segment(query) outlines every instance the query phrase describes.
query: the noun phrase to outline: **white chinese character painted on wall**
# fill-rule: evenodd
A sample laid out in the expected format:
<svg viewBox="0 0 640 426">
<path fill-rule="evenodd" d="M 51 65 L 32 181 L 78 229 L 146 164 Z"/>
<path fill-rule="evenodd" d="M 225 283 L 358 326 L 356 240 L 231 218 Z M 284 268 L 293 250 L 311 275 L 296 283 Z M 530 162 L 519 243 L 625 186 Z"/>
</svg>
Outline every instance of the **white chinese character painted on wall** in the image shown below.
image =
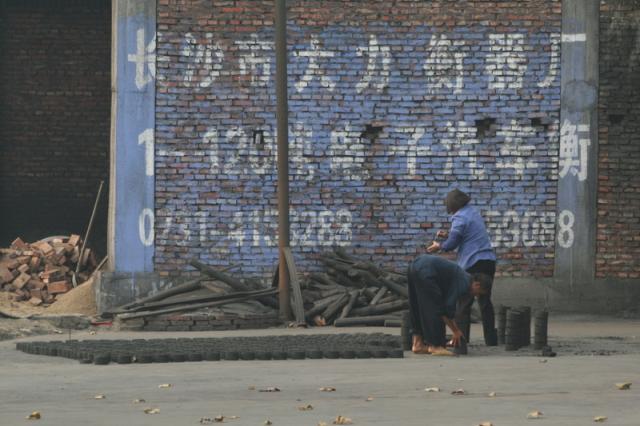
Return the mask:
<svg viewBox="0 0 640 426">
<path fill-rule="evenodd" d="M 224 58 L 224 54 L 219 44 L 213 41 L 214 33 L 206 33 L 203 39 L 199 39 L 191 33 L 186 33 L 184 43 L 181 55 L 187 63 L 184 73 L 183 81 L 187 86 L 205 88 L 210 87 L 220 74 Z"/>
<path fill-rule="evenodd" d="M 464 52 L 456 51 L 462 44 L 461 40 L 453 42 L 445 35 L 433 35 L 429 43 L 429 53 L 424 63 L 423 68 L 429 81 L 427 84 L 429 94 L 441 89 L 452 89 L 454 93 L 459 93 L 463 87 L 463 68 Z"/>
<path fill-rule="evenodd" d="M 271 55 L 274 49 L 274 43 L 270 41 L 265 41 L 259 40 L 257 35 L 253 34 L 250 40 L 236 41 L 235 43 L 238 47 L 240 55 L 239 63 L 240 71 L 240 75 L 250 75 L 251 79 L 252 86 L 268 86 L 271 75 Z"/>
<path fill-rule="evenodd" d="M 534 128 L 530 126 L 520 126 L 515 120 L 511 120 L 510 125 L 503 127 L 496 132 L 496 136 L 504 138 L 504 142 L 501 146 L 500 151 L 500 156 L 496 164 L 497 168 L 502 169 L 513 169 L 517 175 L 523 175 L 526 170 L 537 169 L 538 165 L 534 158 L 535 146 L 524 142 L 535 136 L 536 132 Z"/>
<path fill-rule="evenodd" d="M 292 174 L 306 180 L 313 180 L 317 173 L 319 164 L 312 161 L 313 157 L 313 131 L 311 127 L 302 122 L 294 122 L 290 131 L 290 138 L 291 142 L 290 149 L 290 169 Z"/>
<path fill-rule="evenodd" d="M 444 168 L 444 174 L 448 174 L 455 173 L 454 165 L 454 161 L 458 162 L 464 171 L 478 179 L 485 179 L 484 167 L 477 162 L 478 156 L 476 148 L 480 141 L 477 137 L 477 128 L 473 124 L 463 121 L 456 122 L 446 122 L 446 132 L 439 138 L 439 143 L 443 145 L 447 152 L 447 159 Z"/>
<path fill-rule="evenodd" d="M 406 157 L 406 169 L 408 177 L 412 177 L 417 174 L 419 167 L 419 159 L 427 156 L 429 152 L 429 147 L 424 143 L 423 139 L 425 136 L 425 129 L 417 127 L 402 127 L 397 129 L 400 132 L 408 135 L 406 142 L 392 145 L 391 148 L 393 155 L 399 154 Z"/>
<path fill-rule="evenodd" d="M 295 85 L 297 92 L 302 92 L 315 78 L 319 79 L 322 87 L 332 91 L 334 90 L 336 83 L 322 72 L 319 62 L 320 58 L 331 58 L 335 56 L 335 53 L 330 51 L 324 50 L 320 48 L 319 41 L 317 36 L 312 36 L 310 42 L 310 48 L 309 50 L 293 52 L 293 56 L 296 56 L 309 59 L 305 72 L 300 81 L 298 81 Z"/>
<path fill-rule="evenodd" d="M 390 73 L 391 55 L 389 46 L 383 46 L 379 45 L 376 35 L 370 35 L 368 47 L 359 47 L 357 51 L 357 56 L 363 56 L 366 54 L 368 58 L 366 72 L 362 79 L 357 83 L 356 88 L 357 93 L 361 93 L 370 86 L 379 91 L 381 91 L 388 86 Z"/>
<path fill-rule="evenodd" d="M 330 159 L 331 163 L 331 172 L 347 180 L 363 180 L 369 178 L 369 173 L 365 167 L 365 146 L 360 137 L 361 132 L 356 131 L 349 124 L 342 130 L 335 130 L 331 132 L 330 146 L 327 155 Z"/>
<path fill-rule="evenodd" d="M 527 69 L 527 59 L 525 49 L 525 42 L 523 34 L 489 34 L 490 50 L 485 61 L 487 62 L 486 69 L 490 76 L 489 85 L 489 89 L 517 89 L 522 88 L 524 75 Z"/>
<path fill-rule="evenodd" d="M 550 60 L 548 69 L 544 80 L 540 81 L 537 85 L 542 88 L 550 87 L 557 78 L 560 67 L 560 34 L 551 34 L 549 39 L 550 47 Z"/>
<path fill-rule="evenodd" d="M 587 179 L 588 173 L 588 150 L 591 143 L 589 137 L 589 125 L 576 125 L 565 119 L 560 129 L 559 175 L 562 179 L 569 174 L 577 176 L 579 181 L 583 181 Z"/>
<path fill-rule="evenodd" d="M 141 90 L 149 83 L 155 79 L 156 71 L 156 38 L 155 33 L 149 44 L 145 44 L 145 32 L 143 28 L 137 30 L 136 35 L 136 53 L 130 54 L 127 57 L 129 62 L 135 63 L 135 83 L 137 88 Z"/>
</svg>

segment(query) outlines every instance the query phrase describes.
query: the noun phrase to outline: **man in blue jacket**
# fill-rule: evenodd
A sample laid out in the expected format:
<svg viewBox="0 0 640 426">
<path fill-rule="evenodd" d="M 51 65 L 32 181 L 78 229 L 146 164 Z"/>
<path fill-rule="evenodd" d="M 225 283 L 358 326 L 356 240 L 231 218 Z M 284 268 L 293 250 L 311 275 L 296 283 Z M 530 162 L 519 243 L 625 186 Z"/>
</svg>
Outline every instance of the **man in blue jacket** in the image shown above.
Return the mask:
<svg viewBox="0 0 640 426">
<path fill-rule="evenodd" d="M 454 189 L 447 194 L 445 201 L 447 213 L 452 215 L 450 232 L 438 231 L 437 237 L 447 239 L 441 244 L 435 240 L 427 249 L 428 254 L 442 250 L 447 252 L 457 249 L 457 264 L 469 273 L 482 273 L 487 275 L 493 280 L 495 273 L 496 257 L 483 219 L 477 210 L 469 205 L 470 197 L 459 189 Z M 489 346 L 497 346 L 497 334 L 495 328 L 495 316 L 491 298 L 491 289 L 485 294 L 477 297 L 482 319 L 485 343 Z M 475 297 L 471 296 L 460 301 L 457 308 L 456 319 L 468 342 L 470 331 L 470 318 L 471 308 Z"/>
<path fill-rule="evenodd" d="M 458 327 L 454 318 L 459 300 L 486 294 L 489 290 L 491 285 L 491 278 L 483 274 L 469 274 L 453 262 L 440 257 L 429 255 L 421 255 L 410 264 L 408 272 L 408 285 L 412 334 L 413 338 L 412 349 L 413 353 L 439 355 L 454 355 L 446 347 L 445 324 L 450 328 L 453 334 L 452 343 L 454 347 L 459 346 L 464 334 Z"/>
</svg>

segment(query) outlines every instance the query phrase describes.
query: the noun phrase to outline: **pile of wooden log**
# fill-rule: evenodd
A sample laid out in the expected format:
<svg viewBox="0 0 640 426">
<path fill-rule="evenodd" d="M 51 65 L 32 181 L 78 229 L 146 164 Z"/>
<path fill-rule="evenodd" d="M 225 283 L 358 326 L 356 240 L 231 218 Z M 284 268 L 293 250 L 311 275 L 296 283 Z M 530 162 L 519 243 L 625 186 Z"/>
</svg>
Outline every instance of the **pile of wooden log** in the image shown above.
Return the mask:
<svg viewBox="0 0 640 426">
<path fill-rule="evenodd" d="M 331 252 L 322 254 L 320 258 L 326 267 L 326 273 L 310 273 L 302 283 L 302 294 L 307 322 L 314 325 L 321 326 L 333 324 L 337 327 L 354 326 L 399 326 L 401 312 L 408 309 L 407 275 L 381 268 L 373 263 L 359 260 L 349 255 L 340 247 Z"/>
<path fill-rule="evenodd" d="M 351 256 L 339 247 L 332 252 L 322 254 L 320 258 L 327 268 L 325 272 L 298 275 L 290 251 L 286 252 L 287 263 L 291 286 L 291 302 L 296 325 L 303 326 L 308 324 L 318 326 L 333 325 L 337 327 L 356 326 L 400 326 L 402 313 L 408 309 L 407 275 L 379 267 L 372 262 L 362 261 Z M 253 305 L 247 304 L 247 309 L 258 308 L 275 311 L 278 307 L 276 276 L 269 287 L 257 279 L 240 277 L 234 273 L 226 273 L 234 267 L 218 270 L 197 260 L 191 260 L 189 264 L 201 272 L 202 276 L 158 293 L 120 307 L 111 313 L 123 322 L 150 321 L 154 318 L 197 311 L 202 312 L 229 304 L 253 301 L 260 302 Z"/>
<path fill-rule="evenodd" d="M 277 288 L 264 287 L 258 280 L 250 278 L 241 279 L 226 273 L 226 270 L 218 270 L 195 259 L 189 263 L 204 274 L 202 276 L 120 307 L 110 314 L 117 314 L 119 319 L 124 321 L 142 318 L 148 318 L 162 315 L 180 313 L 209 308 L 219 307 L 228 304 L 245 302 L 254 300 L 269 308 L 278 308 L 278 303 L 276 298 Z M 232 269 L 233 266 L 226 269 Z"/>
<path fill-rule="evenodd" d="M 15 293 L 14 301 L 27 301 L 35 305 L 52 304 L 55 300 L 57 295 L 65 293 L 74 287 L 74 283 L 79 284 L 87 280 L 91 273 L 97 266 L 95 257 L 90 248 L 83 247 L 80 235 L 51 237 L 29 244 L 18 238 L 7 248 L 0 249 L 0 288 L 4 291 L 10 291 Z"/>
</svg>

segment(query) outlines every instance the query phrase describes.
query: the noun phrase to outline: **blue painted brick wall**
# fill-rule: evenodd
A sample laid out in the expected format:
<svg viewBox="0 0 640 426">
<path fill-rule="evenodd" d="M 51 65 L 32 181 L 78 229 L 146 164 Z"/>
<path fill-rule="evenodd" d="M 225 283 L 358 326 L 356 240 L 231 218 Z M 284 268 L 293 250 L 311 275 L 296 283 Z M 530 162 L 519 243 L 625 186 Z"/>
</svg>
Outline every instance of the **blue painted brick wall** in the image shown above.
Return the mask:
<svg viewBox="0 0 640 426">
<path fill-rule="evenodd" d="M 302 271 L 316 268 L 315 254 L 339 244 L 360 255 L 401 269 L 449 222 L 443 204 L 444 195 L 455 186 L 468 192 L 485 216 L 500 258 L 499 274 L 511 276 L 551 276 L 553 269 L 560 91 L 560 1 L 551 0 L 521 1 L 297 1 L 289 2 L 289 69 L 292 243 Z M 212 264 L 242 263 L 243 273 L 271 274 L 277 257 L 276 227 L 275 110 L 273 6 L 272 1 L 215 1 L 211 2 L 159 0 L 157 41 L 155 266 L 166 275 L 182 271 L 191 256 Z"/>
</svg>

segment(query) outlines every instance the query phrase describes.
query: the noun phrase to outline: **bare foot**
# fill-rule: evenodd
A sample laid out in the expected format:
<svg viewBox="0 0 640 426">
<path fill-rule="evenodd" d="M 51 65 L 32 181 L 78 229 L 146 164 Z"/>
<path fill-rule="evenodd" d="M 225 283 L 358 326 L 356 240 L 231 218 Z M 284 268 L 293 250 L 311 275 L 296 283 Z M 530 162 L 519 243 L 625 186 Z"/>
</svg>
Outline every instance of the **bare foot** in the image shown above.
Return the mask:
<svg viewBox="0 0 640 426">
<path fill-rule="evenodd" d="M 452 352 L 448 350 L 444 347 L 438 346 L 428 346 L 427 349 L 430 354 L 434 356 L 455 356 L 455 353 Z"/>
<path fill-rule="evenodd" d="M 428 349 L 424 342 L 422 338 L 422 336 L 417 335 L 413 335 L 412 348 L 412 352 L 416 354 L 429 354 Z"/>
<path fill-rule="evenodd" d="M 415 354 L 431 354 L 431 353 L 428 348 L 428 347 L 423 345 L 422 347 L 414 347 L 412 348 L 412 352 Z"/>
</svg>

